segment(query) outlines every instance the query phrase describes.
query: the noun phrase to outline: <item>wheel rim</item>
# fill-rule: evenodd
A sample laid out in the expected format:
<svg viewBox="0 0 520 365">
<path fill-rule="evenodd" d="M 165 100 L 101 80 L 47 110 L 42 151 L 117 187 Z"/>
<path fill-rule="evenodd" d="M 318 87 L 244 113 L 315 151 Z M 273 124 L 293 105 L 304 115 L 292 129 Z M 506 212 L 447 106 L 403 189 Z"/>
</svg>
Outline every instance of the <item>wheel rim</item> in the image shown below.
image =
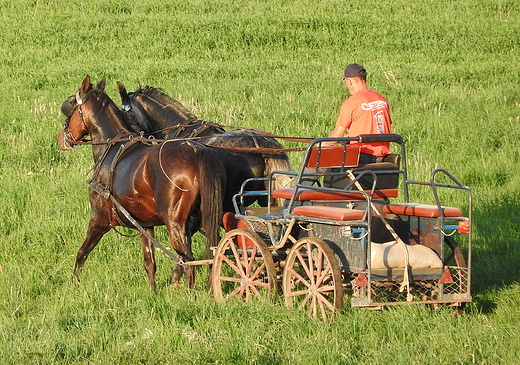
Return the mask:
<svg viewBox="0 0 520 365">
<path fill-rule="evenodd" d="M 336 310 L 341 308 L 343 303 L 343 287 L 338 263 L 331 248 L 323 240 L 313 237 L 308 237 L 300 240 L 293 246 L 287 257 L 283 278 L 283 290 L 286 305 L 290 307 L 298 307 L 306 309 L 308 316 L 315 318 L 330 319 Z"/>
<path fill-rule="evenodd" d="M 275 293 L 276 275 L 274 264 L 271 254 L 265 243 L 255 232 L 245 229 L 236 229 L 227 233 L 220 242 L 215 253 L 212 271 L 212 282 L 215 300 L 219 302 L 223 302 L 235 298 L 249 302 L 255 298 L 267 298 L 272 299 Z"/>
</svg>

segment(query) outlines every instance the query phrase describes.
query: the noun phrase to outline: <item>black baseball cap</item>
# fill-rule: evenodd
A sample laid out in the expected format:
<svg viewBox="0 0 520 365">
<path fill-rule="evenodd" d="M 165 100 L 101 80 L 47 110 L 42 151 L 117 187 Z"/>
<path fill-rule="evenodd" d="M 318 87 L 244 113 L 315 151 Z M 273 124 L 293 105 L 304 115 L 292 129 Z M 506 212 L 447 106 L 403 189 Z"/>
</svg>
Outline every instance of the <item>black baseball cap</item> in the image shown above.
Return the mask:
<svg viewBox="0 0 520 365">
<path fill-rule="evenodd" d="M 366 69 L 362 66 L 358 64 L 354 63 L 348 65 L 347 66 L 344 71 L 344 77 L 340 80 L 344 80 L 345 78 L 352 77 L 366 77 L 367 71 L 366 73 Z"/>
</svg>

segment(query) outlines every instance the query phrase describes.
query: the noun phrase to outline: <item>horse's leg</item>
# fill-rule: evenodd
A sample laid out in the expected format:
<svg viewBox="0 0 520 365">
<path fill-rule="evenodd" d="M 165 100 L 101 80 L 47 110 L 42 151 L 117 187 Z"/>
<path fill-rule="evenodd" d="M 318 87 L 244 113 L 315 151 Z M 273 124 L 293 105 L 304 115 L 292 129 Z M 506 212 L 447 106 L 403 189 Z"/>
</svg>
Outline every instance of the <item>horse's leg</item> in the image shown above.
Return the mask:
<svg viewBox="0 0 520 365">
<path fill-rule="evenodd" d="M 186 283 L 188 288 L 193 289 L 195 286 L 195 274 L 194 267 L 190 265 L 185 266 L 180 263 L 175 263 L 172 273 L 172 281 L 171 288 L 181 288 L 180 279 L 184 273 L 186 277 Z M 173 242 L 183 242 L 182 246 L 189 249 L 183 249 L 187 254 L 179 254 L 178 258 L 185 262 L 193 260 L 193 255 L 191 251 L 188 237 L 175 234 L 170 236 Z M 178 252 L 180 251 L 177 247 L 176 250 Z"/>
<path fill-rule="evenodd" d="M 149 284 L 152 290 L 156 292 L 156 283 L 155 279 L 156 267 L 155 257 L 153 244 L 145 235 L 141 234 L 141 238 L 143 253 L 144 267 L 148 275 Z M 154 237 L 154 227 L 150 228 L 146 228 L 146 232 L 151 236 Z"/>
<path fill-rule="evenodd" d="M 177 211 L 174 216 L 175 220 L 167 225 L 171 243 L 178 255 L 179 259 L 185 262 L 193 260 L 193 254 L 191 250 L 191 241 L 186 223 L 188 216 L 183 212 Z M 191 289 L 194 288 L 195 283 L 194 270 L 193 266 L 185 266 L 180 263 L 175 263 L 172 273 L 172 281 L 171 288 L 180 288 L 180 279 L 183 273 L 185 272 L 187 287 Z"/>
<path fill-rule="evenodd" d="M 74 274 L 75 279 L 79 282 L 79 274 L 88 256 L 98 243 L 104 234 L 110 229 L 109 226 L 102 226 L 98 225 L 95 221 L 91 219 L 85 240 L 80 248 L 77 253 Z"/>
</svg>

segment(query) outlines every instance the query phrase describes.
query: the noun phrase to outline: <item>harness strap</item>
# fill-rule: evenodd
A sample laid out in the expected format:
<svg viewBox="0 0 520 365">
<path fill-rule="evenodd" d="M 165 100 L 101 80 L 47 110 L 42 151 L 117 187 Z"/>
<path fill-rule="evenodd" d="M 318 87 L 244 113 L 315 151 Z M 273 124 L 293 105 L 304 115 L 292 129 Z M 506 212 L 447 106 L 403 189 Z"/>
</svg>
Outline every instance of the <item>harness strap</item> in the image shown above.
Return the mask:
<svg viewBox="0 0 520 365">
<path fill-rule="evenodd" d="M 97 183 L 89 183 L 90 188 L 95 191 L 103 197 L 111 200 L 114 204 L 132 224 L 143 235 L 150 241 L 151 241 L 154 247 L 158 248 L 162 251 L 169 257 L 177 264 L 183 265 L 185 262 L 181 257 L 175 256 L 172 252 L 167 249 L 161 244 L 144 229 L 132 216 L 115 198 L 110 192 L 107 188 Z"/>
<path fill-rule="evenodd" d="M 112 177 L 115 170 L 116 165 L 117 165 L 123 156 L 135 148 L 137 145 L 141 143 L 141 141 L 131 138 L 128 143 L 122 144 L 119 147 L 111 163 L 110 169 L 109 172 L 109 184 L 107 188 L 110 192 L 112 181 Z"/>
</svg>

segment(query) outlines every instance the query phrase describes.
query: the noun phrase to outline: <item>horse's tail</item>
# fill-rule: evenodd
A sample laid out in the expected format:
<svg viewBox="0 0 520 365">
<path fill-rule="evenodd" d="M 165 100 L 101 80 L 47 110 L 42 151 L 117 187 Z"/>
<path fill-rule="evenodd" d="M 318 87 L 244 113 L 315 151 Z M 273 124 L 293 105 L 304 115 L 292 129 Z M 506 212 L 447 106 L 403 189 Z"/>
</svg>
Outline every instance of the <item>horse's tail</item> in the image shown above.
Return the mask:
<svg viewBox="0 0 520 365">
<path fill-rule="evenodd" d="M 219 230 L 223 213 L 223 202 L 226 184 L 226 175 L 225 170 L 217 151 L 209 147 L 199 147 L 197 151 L 199 159 L 199 164 L 200 187 L 202 224 L 207 240 L 207 245 L 208 257 L 211 257 L 210 247 L 214 247 L 218 245 L 219 241 Z"/>
</svg>

